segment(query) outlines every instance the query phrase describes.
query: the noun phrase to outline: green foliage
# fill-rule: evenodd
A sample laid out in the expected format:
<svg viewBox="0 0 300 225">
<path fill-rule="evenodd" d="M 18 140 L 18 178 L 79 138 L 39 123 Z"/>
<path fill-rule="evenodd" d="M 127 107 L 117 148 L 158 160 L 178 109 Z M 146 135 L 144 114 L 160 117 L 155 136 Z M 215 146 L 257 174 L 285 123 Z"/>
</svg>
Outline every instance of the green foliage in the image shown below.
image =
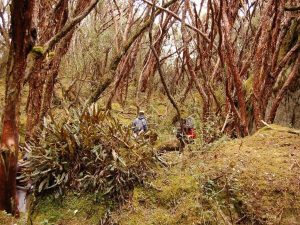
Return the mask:
<svg viewBox="0 0 300 225">
<path fill-rule="evenodd" d="M 46 219 L 42 221 L 41 224 L 42 225 L 53 225 L 55 224 L 51 223 Z"/>
<path fill-rule="evenodd" d="M 43 55 L 44 54 L 44 50 L 43 46 L 35 46 L 32 48 L 32 52 L 38 55 Z"/>
<path fill-rule="evenodd" d="M 167 208 L 171 208 L 177 205 L 178 203 L 178 199 L 188 194 L 196 191 L 198 187 L 197 186 L 197 181 L 194 176 L 192 176 L 187 174 L 184 176 L 177 175 L 169 176 L 168 183 L 168 185 L 164 187 L 161 191 L 157 193 L 157 197 L 160 204 L 161 205 L 165 206 Z"/>
<path fill-rule="evenodd" d="M 222 89 L 224 88 L 218 87 L 219 88 L 213 91 L 215 91 L 215 95 L 219 103 L 220 102 L 222 104 L 224 104 L 226 101 L 226 95 L 224 90 Z"/>
<path fill-rule="evenodd" d="M 48 60 L 52 59 L 55 55 L 55 53 L 56 52 L 52 51 L 48 53 L 46 59 Z"/>
<path fill-rule="evenodd" d="M 67 119 L 60 123 L 54 120 L 45 120 L 44 127 L 36 141 L 26 143 L 24 149 L 28 152 L 26 161 L 21 166 L 23 174 L 19 179 L 31 182 L 36 193 L 41 193 L 47 190 L 54 190 L 57 197 L 61 194 L 68 188 L 83 191 L 95 191 L 100 193 L 104 196 L 108 195 L 123 201 L 128 193 L 132 190 L 135 184 L 143 182 L 150 173 L 151 166 L 153 165 L 153 149 L 145 140 L 138 143 L 131 137 L 131 131 L 129 127 L 125 127 L 117 120 L 109 114 L 99 110 L 99 106 L 94 106 L 83 112 L 76 110 L 71 110 Z"/>
<path fill-rule="evenodd" d="M 218 116 L 214 114 L 211 113 L 203 123 L 202 126 L 202 133 L 201 135 L 203 144 L 204 143 L 211 143 L 217 140 L 222 137 L 223 134 L 222 133 L 220 128 L 222 125 L 222 119 Z"/>
<path fill-rule="evenodd" d="M 253 93 L 253 81 L 254 75 L 252 74 L 247 78 L 249 79 L 244 80 L 243 85 L 243 89 L 244 89 L 247 100 L 248 101 Z"/>
<path fill-rule="evenodd" d="M 54 53 L 56 52 L 53 51 L 49 52 L 48 56 L 49 54 L 49 57 L 52 57 L 56 54 Z"/>
</svg>

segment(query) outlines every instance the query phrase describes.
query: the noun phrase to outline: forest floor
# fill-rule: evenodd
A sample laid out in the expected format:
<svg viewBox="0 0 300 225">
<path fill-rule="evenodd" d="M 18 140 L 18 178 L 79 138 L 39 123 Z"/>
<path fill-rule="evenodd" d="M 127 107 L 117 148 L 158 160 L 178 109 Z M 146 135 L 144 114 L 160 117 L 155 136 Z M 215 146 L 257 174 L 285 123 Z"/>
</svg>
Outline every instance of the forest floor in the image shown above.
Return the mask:
<svg viewBox="0 0 300 225">
<path fill-rule="evenodd" d="M 36 202 L 30 224 L 37 225 L 91 225 L 106 224 L 107 220 L 122 225 L 162 225 L 223 224 L 274 224 L 293 225 L 300 224 L 300 137 L 292 129 L 274 125 L 270 128 L 266 127 L 261 129 L 251 136 L 241 139 L 230 140 L 226 138 L 222 138 L 208 146 L 203 147 L 199 138 L 195 144 L 187 146 L 182 154 L 175 151 L 160 154 L 160 159 L 165 162 L 165 166 L 157 165 L 155 177 L 145 186 L 136 187 L 128 203 L 120 207 L 114 202 L 99 198 L 93 193 L 86 194 L 80 193 L 69 193 L 61 199 L 56 199 L 52 196 L 39 197 Z M 151 127 L 155 130 L 159 130 L 159 140 L 156 147 L 167 142 L 175 142 L 170 125 L 172 121 L 172 110 L 162 102 L 157 99 L 155 105 L 148 104 L 146 110 Z M 118 104 L 113 104 L 113 111 L 125 125 L 130 125 L 136 111 L 134 106 L 125 112 Z M 0 225 L 25 225 L 25 214 L 18 220 L 0 212 Z M 21 113 L 21 137 L 23 137 L 25 122 L 25 114 Z M 199 114 L 196 108 L 189 108 L 189 112 L 195 115 Z M 199 128 L 199 118 L 195 117 L 196 127 Z M 4 93 L 0 92 L 0 97 L 3 101 Z M 26 102 L 26 93 L 22 101 Z"/>
<path fill-rule="evenodd" d="M 300 140 L 299 135 L 289 128 L 271 125 L 271 128 L 264 127 L 253 135 L 242 139 L 230 140 L 222 139 L 208 147 L 199 149 L 197 145 L 189 145 L 182 154 L 178 152 L 168 152 L 161 155 L 161 160 L 167 162 L 169 166 L 157 166 L 155 178 L 145 187 L 138 187 L 134 189 L 132 197 L 129 202 L 120 208 L 116 208 L 114 202 L 103 201 L 95 198 L 92 193 L 87 195 L 70 193 L 60 201 L 51 197 L 45 197 L 39 200 L 34 210 L 32 218 L 32 224 L 51 225 L 57 224 L 66 225 L 79 225 L 83 224 L 90 225 L 103 224 L 109 220 L 121 225 L 170 225 L 181 224 L 185 225 L 198 224 L 278 224 L 295 225 L 300 223 Z M 23 225 L 24 221 L 15 220 L 10 218 L 5 221 L 0 215 L 1 224 L 18 224 Z M 108 216 L 108 207 L 112 213 Z"/>
<path fill-rule="evenodd" d="M 115 221 L 125 225 L 146 224 L 163 224 L 167 225 L 176 224 L 287 224 L 299 224 L 300 218 L 300 140 L 299 135 L 292 133 L 290 129 L 278 126 L 272 124 L 272 128 L 263 128 L 253 135 L 245 138 L 228 141 L 221 141 L 202 151 L 192 148 L 188 149 L 182 154 L 175 152 L 167 153 L 164 157 L 172 166 L 158 170 L 157 178 L 151 183 L 152 188 L 138 188 L 134 191 L 133 202 L 114 214 Z"/>
</svg>

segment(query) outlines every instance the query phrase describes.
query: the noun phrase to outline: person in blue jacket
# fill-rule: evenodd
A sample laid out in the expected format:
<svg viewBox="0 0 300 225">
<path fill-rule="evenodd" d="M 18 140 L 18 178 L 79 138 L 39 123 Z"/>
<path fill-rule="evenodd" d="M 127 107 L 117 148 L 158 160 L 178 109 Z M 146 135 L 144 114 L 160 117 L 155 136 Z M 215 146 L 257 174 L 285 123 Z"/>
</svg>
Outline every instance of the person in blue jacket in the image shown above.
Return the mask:
<svg viewBox="0 0 300 225">
<path fill-rule="evenodd" d="M 147 121 L 145 117 L 145 112 L 142 110 L 140 110 L 137 118 L 133 121 L 132 125 L 132 129 L 135 136 L 137 136 L 143 133 L 146 133 L 148 129 L 148 126 Z"/>
</svg>

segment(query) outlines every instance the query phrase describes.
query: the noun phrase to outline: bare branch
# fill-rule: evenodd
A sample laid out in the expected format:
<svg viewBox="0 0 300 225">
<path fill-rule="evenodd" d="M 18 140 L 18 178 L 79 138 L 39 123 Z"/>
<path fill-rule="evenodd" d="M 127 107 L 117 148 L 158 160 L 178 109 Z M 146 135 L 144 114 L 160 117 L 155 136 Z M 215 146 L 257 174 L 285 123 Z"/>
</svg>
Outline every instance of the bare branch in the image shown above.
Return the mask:
<svg viewBox="0 0 300 225">
<path fill-rule="evenodd" d="M 177 105 L 177 104 L 170 93 L 169 89 L 168 88 L 161 68 L 160 61 L 159 57 L 153 44 L 152 29 L 153 24 L 155 16 L 154 15 L 154 9 L 155 5 L 153 3 L 151 18 L 152 22 L 150 25 L 149 32 L 149 36 L 150 46 L 151 50 L 154 55 L 157 62 L 157 67 L 161 81 L 168 97 L 168 98 L 175 109 L 177 113 L 179 119 L 181 118 L 180 111 Z"/>
<path fill-rule="evenodd" d="M 58 33 L 46 43 L 43 53 L 44 55 L 50 50 L 54 47 L 55 43 L 56 44 L 70 31 L 87 16 L 97 4 L 99 1 L 100 0 L 95 0 L 89 5 L 91 6 L 87 7 L 85 11 L 84 11 L 79 15 L 74 18 L 70 21 L 63 27 L 59 33 Z"/>
<path fill-rule="evenodd" d="M 284 9 L 286 11 L 299 11 L 300 10 L 300 6 L 291 7 L 285 6 Z"/>
<path fill-rule="evenodd" d="M 201 35 L 204 39 L 206 42 L 210 43 L 210 39 L 209 39 L 207 34 L 203 33 L 202 31 L 195 27 L 189 24 L 186 24 L 187 27 L 195 31 Z M 164 11 L 170 14 L 176 19 L 177 19 L 177 20 L 182 22 L 182 20 L 178 15 L 171 11 L 165 8 L 163 8 L 159 6 L 155 6 L 155 7 Z M 153 3 L 150 2 L 146 0 L 143 0 L 143 1 L 152 6 L 153 6 Z"/>
</svg>

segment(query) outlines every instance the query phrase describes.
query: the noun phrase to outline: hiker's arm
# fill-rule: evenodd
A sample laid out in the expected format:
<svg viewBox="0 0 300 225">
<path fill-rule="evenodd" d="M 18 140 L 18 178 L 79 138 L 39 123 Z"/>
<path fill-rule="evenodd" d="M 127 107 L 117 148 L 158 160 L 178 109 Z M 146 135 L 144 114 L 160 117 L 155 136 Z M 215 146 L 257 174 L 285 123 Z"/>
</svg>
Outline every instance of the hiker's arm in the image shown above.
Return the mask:
<svg viewBox="0 0 300 225">
<path fill-rule="evenodd" d="M 148 129 L 148 125 L 146 120 L 144 120 L 144 124 L 143 127 L 144 131 L 147 131 Z"/>
</svg>

